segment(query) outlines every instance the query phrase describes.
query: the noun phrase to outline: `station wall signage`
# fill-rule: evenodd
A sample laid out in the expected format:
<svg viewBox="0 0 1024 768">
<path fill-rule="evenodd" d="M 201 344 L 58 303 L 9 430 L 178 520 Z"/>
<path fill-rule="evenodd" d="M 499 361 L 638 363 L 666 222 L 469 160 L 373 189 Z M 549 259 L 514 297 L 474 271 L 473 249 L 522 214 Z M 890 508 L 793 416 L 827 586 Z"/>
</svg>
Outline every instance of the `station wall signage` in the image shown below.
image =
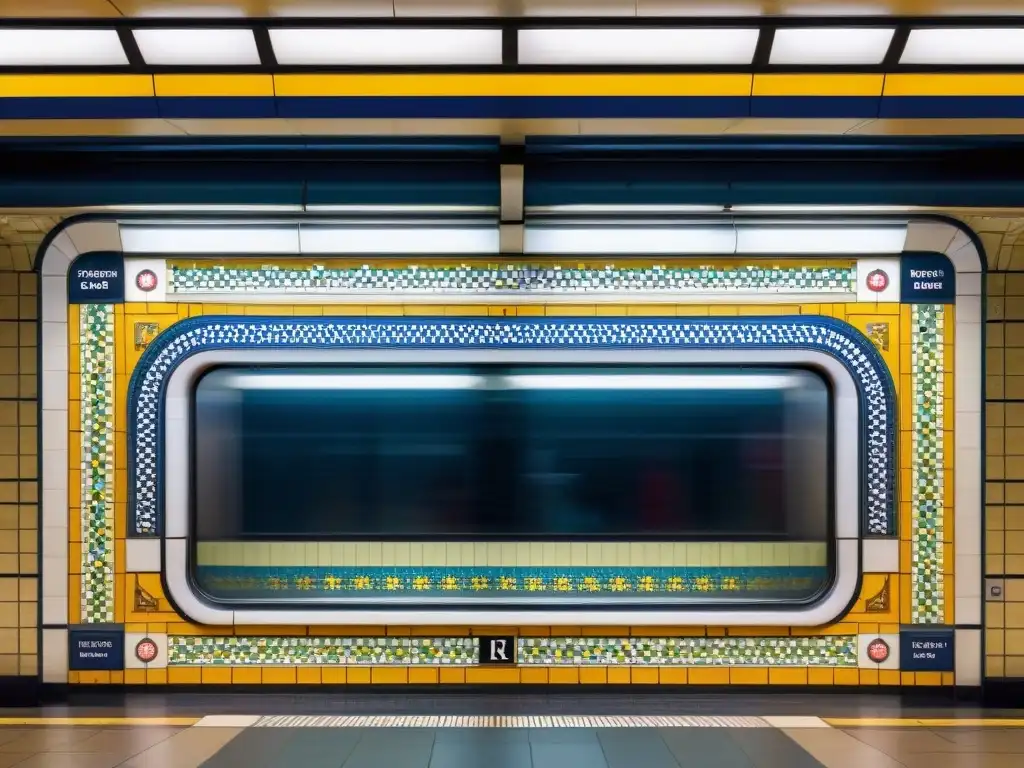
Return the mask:
<svg viewBox="0 0 1024 768">
<path fill-rule="evenodd" d="M 68 299 L 70 304 L 99 303 L 109 304 L 125 302 L 125 266 L 122 254 L 117 252 L 91 252 L 82 255 L 75 259 L 70 266 L 68 274 Z"/>
<path fill-rule="evenodd" d="M 125 665 L 124 642 L 124 632 L 122 627 L 115 628 L 71 627 L 68 632 L 69 644 L 69 669 L 73 671 L 122 671 Z"/>
<path fill-rule="evenodd" d="M 517 647 L 516 638 L 511 636 L 481 636 L 479 640 L 479 664 L 484 665 L 514 665 L 517 661 Z"/>
<path fill-rule="evenodd" d="M 902 671 L 953 671 L 955 663 L 954 646 L 954 633 L 952 629 L 933 629 L 927 630 L 903 629 L 900 636 L 900 667 Z"/>
<path fill-rule="evenodd" d="M 948 257 L 938 254 L 906 254 L 901 259 L 901 278 L 900 283 L 902 303 L 954 303 L 956 294 L 955 271 Z"/>
</svg>

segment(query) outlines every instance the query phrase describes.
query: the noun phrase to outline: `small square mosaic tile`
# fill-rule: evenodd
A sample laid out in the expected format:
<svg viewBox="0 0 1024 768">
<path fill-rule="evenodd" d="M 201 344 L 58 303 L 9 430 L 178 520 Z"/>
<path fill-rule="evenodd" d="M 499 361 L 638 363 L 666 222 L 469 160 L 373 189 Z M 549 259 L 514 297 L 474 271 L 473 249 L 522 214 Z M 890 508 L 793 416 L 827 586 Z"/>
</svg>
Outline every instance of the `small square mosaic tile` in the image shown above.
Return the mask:
<svg viewBox="0 0 1024 768">
<path fill-rule="evenodd" d="M 114 311 L 111 305 L 87 304 L 80 307 L 80 323 L 81 471 L 82 578 L 81 619 L 82 623 L 109 623 L 114 621 L 114 500 L 113 496 L 114 484 Z"/>
<path fill-rule="evenodd" d="M 477 663 L 479 652 L 478 638 L 413 638 L 403 637 L 365 638 L 299 637 L 262 637 L 170 636 L 168 640 L 168 664 L 173 665 L 323 665 L 332 664 L 355 665 L 404 665 L 464 666 Z"/>
</svg>

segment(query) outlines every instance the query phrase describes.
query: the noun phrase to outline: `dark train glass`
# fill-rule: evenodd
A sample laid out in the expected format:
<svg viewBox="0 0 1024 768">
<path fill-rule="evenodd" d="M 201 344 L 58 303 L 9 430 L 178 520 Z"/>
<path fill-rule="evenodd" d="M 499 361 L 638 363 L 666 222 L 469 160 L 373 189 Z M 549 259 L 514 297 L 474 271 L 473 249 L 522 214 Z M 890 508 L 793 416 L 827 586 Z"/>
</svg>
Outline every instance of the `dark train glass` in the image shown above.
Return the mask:
<svg viewBox="0 0 1024 768">
<path fill-rule="evenodd" d="M 479 366 L 460 367 L 216 368 L 196 384 L 193 411 L 193 524 L 199 540 L 537 540 L 550 539 L 770 541 L 827 541 L 830 530 L 830 388 L 814 371 L 777 368 L 696 368 L 636 366 Z"/>
</svg>

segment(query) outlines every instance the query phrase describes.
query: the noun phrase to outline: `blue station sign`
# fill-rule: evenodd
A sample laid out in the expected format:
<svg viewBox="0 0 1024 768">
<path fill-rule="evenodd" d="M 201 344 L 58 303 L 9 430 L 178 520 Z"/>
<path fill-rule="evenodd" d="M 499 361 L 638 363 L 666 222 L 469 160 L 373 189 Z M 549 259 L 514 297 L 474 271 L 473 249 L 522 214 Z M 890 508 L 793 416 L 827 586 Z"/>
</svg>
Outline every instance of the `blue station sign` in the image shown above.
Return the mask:
<svg viewBox="0 0 1024 768">
<path fill-rule="evenodd" d="M 91 252 L 79 256 L 70 266 L 68 274 L 68 299 L 70 304 L 99 303 L 123 303 L 125 298 L 125 266 L 122 254 L 115 252 Z"/>
<path fill-rule="evenodd" d="M 954 633 L 952 629 L 917 630 L 905 629 L 900 632 L 900 667 L 902 671 L 953 671 L 955 663 L 954 646 Z"/>
<path fill-rule="evenodd" d="M 69 628 L 69 669 L 75 671 L 123 671 L 125 662 L 124 643 L 125 638 L 123 629 L 119 626 L 115 629 L 111 628 L 73 627 Z"/>
<path fill-rule="evenodd" d="M 955 278 L 956 274 L 952 264 L 946 256 L 938 254 L 905 254 L 901 259 L 900 299 L 902 303 L 917 303 L 950 304 L 955 302 L 956 290 Z"/>
</svg>

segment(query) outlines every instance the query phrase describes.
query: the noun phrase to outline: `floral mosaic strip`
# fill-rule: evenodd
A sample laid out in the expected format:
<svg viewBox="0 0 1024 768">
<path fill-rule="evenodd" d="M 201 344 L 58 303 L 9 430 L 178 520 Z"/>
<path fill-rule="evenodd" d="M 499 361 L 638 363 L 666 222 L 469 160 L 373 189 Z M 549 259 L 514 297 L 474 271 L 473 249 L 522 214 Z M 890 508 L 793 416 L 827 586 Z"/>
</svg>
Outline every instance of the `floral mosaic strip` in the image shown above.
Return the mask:
<svg viewBox="0 0 1024 768">
<path fill-rule="evenodd" d="M 353 665 L 446 665 L 464 666 L 478 663 L 479 643 L 478 638 L 411 638 L 405 637 L 367 638 L 294 637 L 172 637 L 168 639 L 168 664 L 173 665 L 211 664 L 216 665 L 269 665 L 273 664 L 304 665 L 342 664 Z"/>
<path fill-rule="evenodd" d="M 772 268 L 749 266 L 727 269 L 706 266 L 686 267 L 667 265 L 637 266 L 607 266 L 521 264 L 490 264 L 384 267 L 365 265 L 350 268 L 317 266 L 299 268 L 270 265 L 256 267 L 196 266 L 170 266 L 168 285 L 170 294 L 191 295 L 268 291 L 288 293 L 388 292 L 462 294 L 499 292 L 528 293 L 726 292 L 731 291 L 846 294 L 856 291 L 856 267 L 816 267 Z"/>
<path fill-rule="evenodd" d="M 114 309 L 112 305 L 86 304 L 80 307 L 81 477 L 82 594 L 81 617 L 82 623 L 109 623 L 114 621 L 114 498 L 114 435 L 113 412 L 114 388 Z"/>
<path fill-rule="evenodd" d="M 639 665 L 727 666 L 857 667 L 858 661 L 857 635 L 804 637 L 686 637 L 626 638 L 566 637 L 518 638 L 517 663 L 532 666 Z M 172 636 L 168 638 L 169 666 L 208 665 L 315 665 L 471 666 L 479 664 L 479 638 L 381 638 Z"/>
<path fill-rule="evenodd" d="M 893 534 L 895 396 L 885 366 L 872 344 L 845 324 L 826 318 L 752 318 L 741 323 L 732 318 L 666 319 L 565 320 L 551 319 L 494 321 L 483 319 L 341 319 L 315 318 L 291 320 L 203 316 L 180 322 L 149 345 L 132 378 L 129 400 L 129 443 L 134 469 L 131 481 L 134 535 L 158 535 L 160 527 L 158 460 L 163 394 L 170 375 L 181 362 L 194 353 L 218 349 L 286 348 L 371 349 L 725 349 L 792 348 L 822 351 L 843 363 L 853 376 L 864 404 L 866 439 L 866 499 L 867 531 L 878 536 Z"/>
<path fill-rule="evenodd" d="M 912 507 L 911 610 L 912 622 L 916 624 L 940 624 L 944 622 L 944 502 L 944 330 L 945 314 L 943 305 L 913 305 L 911 309 L 913 338 L 912 349 L 912 442 L 911 495 Z"/>
<path fill-rule="evenodd" d="M 558 568 L 490 567 L 366 567 L 362 568 L 316 567 L 216 566 L 198 565 L 197 578 L 204 588 L 217 594 L 239 597 L 321 597 L 326 594 L 415 592 L 424 596 L 459 593 L 476 594 L 520 592 L 531 593 L 620 593 L 624 594 L 687 593 L 696 595 L 756 593 L 811 594 L 828 580 L 828 568 L 811 566 L 728 568 L 657 567 L 643 568 L 582 567 L 566 566 Z"/>
<path fill-rule="evenodd" d="M 812 637 L 703 637 L 681 638 L 520 638 L 518 642 L 518 663 L 528 665 L 610 665 L 625 664 L 711 666 L 717 665 L 744 666 L 858 666 L 857 637 L 853 635 Z"/>
</svg>

